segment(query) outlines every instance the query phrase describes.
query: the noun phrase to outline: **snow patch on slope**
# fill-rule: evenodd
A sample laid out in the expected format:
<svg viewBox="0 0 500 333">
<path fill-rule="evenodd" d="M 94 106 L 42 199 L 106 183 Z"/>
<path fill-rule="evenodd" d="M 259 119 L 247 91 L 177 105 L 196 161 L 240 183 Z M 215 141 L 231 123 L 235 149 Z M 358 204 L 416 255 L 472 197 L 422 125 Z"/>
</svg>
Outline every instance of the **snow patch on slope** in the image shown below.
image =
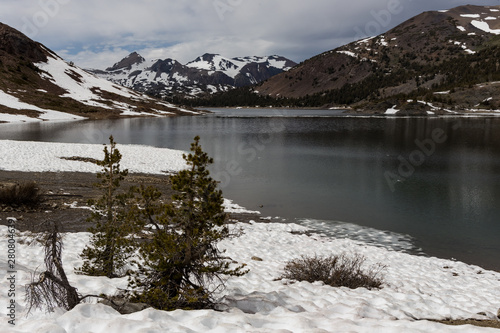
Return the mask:
<svg viewBox="0 0 500 333">
<path fill-rule="evenodd" d="M 0 89 L 0 104 L 12 109 L 21 110 L 31 110 L 36 111 L 42 113 L 36 118 L 30 117 L 22 115 L 16 115 L 10 114 L 0 113 L 0 121 L 13 122 L 29 122 L 49 120 L 80 120 L 85 118 L 78 116 L 58 111 L 45 109 L 26 103 L 22 102 L 16 97 L 5 92 Z"/>
<path fill-rule="evenodd" d="M 108 105 L 109 101 L 103 97 L 98 93 L 103 91 L 133 99 L 144 99 L 145 97 L 133 91 L 115 84 L 111 82 L 93 75 L 75 66 L 68 65 L 63 59 L 49 55 L 47 62 L 36 63 L 35 65 L 42 71 L 41 76 L 51 81 L 55 84 L 67 91 L 62 97 L 68 97 L 76 100 L 86 105 L 109 109 L 119 109 L 126 110 L 129 108 L 119 104 Z"/>
<path fill-rule="evenodd" d="M 488 33 L 493 33 L 491 34 L 499 35 L 500 33 L 500 29 L 491 29 L 488 23 L 483 21 L 473 20 L 471 23 L 473 26 L 479 29 Z"/>
</svg>

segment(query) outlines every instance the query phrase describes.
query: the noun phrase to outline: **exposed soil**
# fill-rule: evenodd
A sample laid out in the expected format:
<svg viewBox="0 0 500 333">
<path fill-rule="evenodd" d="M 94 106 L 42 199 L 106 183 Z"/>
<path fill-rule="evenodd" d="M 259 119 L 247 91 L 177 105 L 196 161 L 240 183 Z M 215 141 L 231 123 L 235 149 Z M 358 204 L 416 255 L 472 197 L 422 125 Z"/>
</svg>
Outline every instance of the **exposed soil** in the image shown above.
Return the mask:
<svg viewBox="0 0 500 333">
<path fill-rule="evenodd" d="M 459 320 L 454 320 L 450 319 L 450 320 L 439 321 L 435 321 L 443 324 L 456 326 L 461 325 L 470 325 L 482 327 L 487 327 L 500 329 L 500 321 L 498 320 L 477 320 L 473 319 Z"/>
<path fill-rule="evenodd" d="M 0 187 L 13 184 L 34 181 L 38 184 L 43 194 L 41 203 L 35 207 L 19 206 L 15 205 L 11 206 L 0 204 L 0 224 L 6 225 L 8 217 L 17 218 L 16 228 L 22 231 L 28 230 L 33 231 L 43 231 L 43 223 L 49 221 L 59 223 L 62 232 L 79 232 L 86 231 L 93 224 L 87 221 L 91 211 L 86 209 L 88 200 L 97 198 L 101 196 L 100 190 L 93 185 L 97 182 L 96 175 L 91 173 L 57 172 L 28 172 L 6 171 L 0 170 Z M 165 198 L 169 199 L 173 193 L 168 175 L 130 174 L 121 184 L 122 190 L 128 190 L 129 186 L 154 185 L 162 192 Z M 259 220 L 260 216 L 253 214 L 229 214 L 230 221 L 235 220 L 246 222 L 250 220 Z M 83 208 L 71 208 L 69 205 L 79 207 Z"/>
</svg>

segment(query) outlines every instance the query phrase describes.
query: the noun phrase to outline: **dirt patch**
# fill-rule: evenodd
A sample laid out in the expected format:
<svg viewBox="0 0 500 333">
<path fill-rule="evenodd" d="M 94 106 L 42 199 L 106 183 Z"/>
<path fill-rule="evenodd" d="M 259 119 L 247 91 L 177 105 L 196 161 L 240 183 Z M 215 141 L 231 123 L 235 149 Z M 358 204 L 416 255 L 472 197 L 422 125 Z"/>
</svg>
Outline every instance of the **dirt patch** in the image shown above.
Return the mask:
<svg viewBox="0 0 500 333">
<path fill-rule="evenodd" d="M 456 326 L 461 325 L 470 325 L 482 327 L 487 327 L 500 329 L 500 321 L 496 320 L 477 320 L 473 319 L 459 320 L 453 320 L 449 319 L 451 320 L 435 321 L 443 324 Z"/>
<path fill-rule="evenodd" d="M 0 170 L 0 184 L 13 184 L 34 181 L 39 185 L 42 192 L 42 203 L 35 207 L 21 206 L 9 206 L 0 204 L 0 224 L 6 225 L 8 217 L 17 218 L 16 227 L 22 231 L 28 230 L 33 231 L 38 231 L 44 222 L 50 221 L 59 223 L 63 232 L 79 232 L 86 231 L 92 224 L 86 220 L 91 215 L 87 205 L 88 199 L 95 199 L 101 196 L 100 190 L 93 185 L 97 182 L 96 174 L 90 173 L 66 172 L 28 172 L 6 171 Z M 173 193 L 168 175 L 131 174 L 120 184 L 123 191 L 127 190 L 132 186 L 147 185 L 155 185 L 163 194 L 164 198 L 169 199 Z M 230 214 L 229 220 L 247 222 L 251 220 L 259 220 L 260 216 L 253 214 Z"/>
</svg>

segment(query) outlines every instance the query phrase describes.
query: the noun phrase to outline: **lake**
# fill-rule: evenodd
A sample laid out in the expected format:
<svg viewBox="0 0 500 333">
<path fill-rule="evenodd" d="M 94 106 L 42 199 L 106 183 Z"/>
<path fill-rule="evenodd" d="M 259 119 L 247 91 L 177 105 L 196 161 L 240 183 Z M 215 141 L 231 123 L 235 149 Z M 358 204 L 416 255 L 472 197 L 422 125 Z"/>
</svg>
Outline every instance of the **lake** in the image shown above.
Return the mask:
<svg viewBox="0 0 500 333">
<path fill-rule="evenodd" d="M 139 144 L 187 150 L 195 135 L 200 135 L 202 147 L 216 160 L 211 173 L 219 181 L 225 196 L 252 210 L 259 210 L 265 215 L 302 223 L 334 236 L 345 235 L 370 242 L 397 244 L 409 252 L 423 252 L 429 255 L 456 259 L 500 271 L 500 117 L 427 117 L 347 117 L 339 110 L 213 109 L 214 114 L 194 117 L 150 118 L 73 122 L 0 125 L 0 139 L 86 143 L 106 143 L 111 133 L 119 144 Z"/>
</svg>

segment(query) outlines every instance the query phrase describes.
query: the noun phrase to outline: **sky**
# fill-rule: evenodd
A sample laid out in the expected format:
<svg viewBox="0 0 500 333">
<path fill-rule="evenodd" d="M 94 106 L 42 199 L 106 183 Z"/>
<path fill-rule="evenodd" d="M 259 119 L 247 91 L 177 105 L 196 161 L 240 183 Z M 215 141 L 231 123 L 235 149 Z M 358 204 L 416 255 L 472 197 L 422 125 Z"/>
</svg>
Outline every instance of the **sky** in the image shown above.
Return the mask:
<svg viewBox="0 0 500 333">
<path fill-rule="evenodd" d="M 500 5 L 500 0 L 467 1 L 453 0 L 298 0 L 0 0 L 0 22 L 17 29 L 56 52 L 65 59 L 83 68 L 105 69 L 135 51 L 147 59 L 161 59 L 172 58 L 184 64 L 205 53 L 216 53 L 227 57 L 281 55 L 298 62 L 361 38 L 380 34 L 424 11 L 448 9 L 469 3 L 480 5 Z"/>
</svg>

